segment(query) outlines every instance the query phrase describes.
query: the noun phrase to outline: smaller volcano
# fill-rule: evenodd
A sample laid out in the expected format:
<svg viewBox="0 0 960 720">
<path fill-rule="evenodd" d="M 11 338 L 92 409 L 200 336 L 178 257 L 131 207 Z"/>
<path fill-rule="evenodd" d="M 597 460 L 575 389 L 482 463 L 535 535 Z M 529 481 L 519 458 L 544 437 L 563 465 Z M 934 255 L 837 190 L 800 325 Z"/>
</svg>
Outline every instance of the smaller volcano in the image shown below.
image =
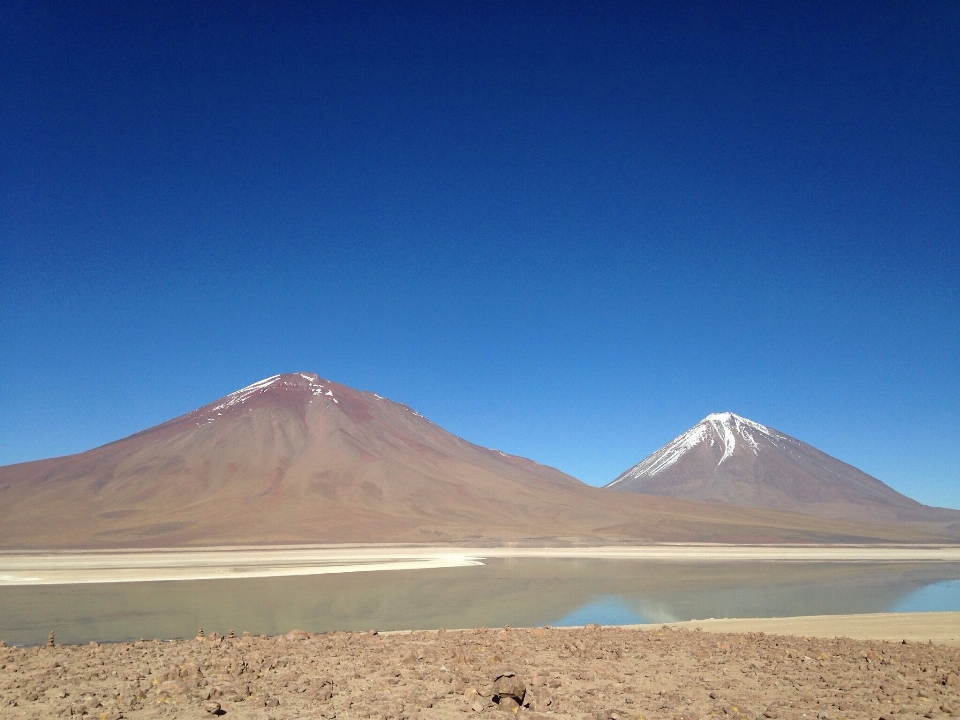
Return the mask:
<svg viewBox="0 0 960 720">
<path fill-rule="evenodd" d="M 766 426 L 730 412 L 710 414 L 689 430 L 644 459 L 604 487 L 616 490 L 760 508 L 791 511 L 838 519 L 894 521 L 915 521 L 950 524 L 960 522 L 960 511 L 926 506 L 896 491 L 879 480 L 809 445 Z"/>
</svg>

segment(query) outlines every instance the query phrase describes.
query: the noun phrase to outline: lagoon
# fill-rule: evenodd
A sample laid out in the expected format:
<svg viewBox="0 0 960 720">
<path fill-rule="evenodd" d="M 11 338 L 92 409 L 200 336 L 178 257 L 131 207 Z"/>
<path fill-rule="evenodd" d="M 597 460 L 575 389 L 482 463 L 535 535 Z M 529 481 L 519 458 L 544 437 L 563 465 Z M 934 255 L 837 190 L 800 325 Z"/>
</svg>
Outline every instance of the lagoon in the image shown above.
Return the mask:
<svg viewBox="0 0 960 720">
<path fill-rule="evenodd" d="M 59 643 L 193 637 L 201 626 L 208 632 L 282 634 L 295 627 L 314 632 L 340 630 L 398 630 L 479 627 L 655 623 L 723 617 L 780 617 L 808 615 L 960 610 L 960 563 L 920 562 L 679 562 L 647 560 L 496 558 L 475 566 L 258 578 L 14 586 L 0 586 L 0 640 L 19 645 L 41 644 L 53 630 Z"/>
</svg>

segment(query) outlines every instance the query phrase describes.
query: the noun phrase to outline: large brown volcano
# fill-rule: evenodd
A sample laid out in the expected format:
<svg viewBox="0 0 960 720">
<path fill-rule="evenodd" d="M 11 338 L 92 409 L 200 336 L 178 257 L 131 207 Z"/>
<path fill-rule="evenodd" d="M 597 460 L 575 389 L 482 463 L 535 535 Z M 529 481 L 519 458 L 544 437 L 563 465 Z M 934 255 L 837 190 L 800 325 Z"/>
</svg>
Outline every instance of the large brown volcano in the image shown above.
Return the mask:
<svg viewBox="0 0 960 720">
<path fill-rule="evenodd" d="M 788 513 L 745 511 L 734 517 L 723 507 L 677 499 L 613 493 L 590 487 L 550 467 L 471 444 L 447 432 L 404 405 L 302 372 L 268 378 L 176 419 L 124 439 L 80 454 L 0 468 L 0 547 L 162 546 L 281 542 L 394 542 L 544 540 L 588 541 L 611 540 L 745 541 L 942 540 L 940 532 L 900 524 L 842 523 Z"/>
<path fill-rule="evenodd" d="M 709 415 L 692 428 L 623 473 L 606 487 L 611 489 L 743 506 L 784 510 L 840 519 L 925 522 L 942 525 L 960 531 L 960 511 L 926 506 L 894 490 L 879 480 L 809 445 L 761 424 L 728 412 Z"/>
</svg>

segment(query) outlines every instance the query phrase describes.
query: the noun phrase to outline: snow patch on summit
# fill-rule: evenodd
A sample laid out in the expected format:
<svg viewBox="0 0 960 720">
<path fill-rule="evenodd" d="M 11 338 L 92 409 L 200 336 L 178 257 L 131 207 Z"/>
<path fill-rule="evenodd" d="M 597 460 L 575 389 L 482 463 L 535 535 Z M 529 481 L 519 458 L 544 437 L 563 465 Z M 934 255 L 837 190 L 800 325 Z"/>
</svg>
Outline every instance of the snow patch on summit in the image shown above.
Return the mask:
<svg viewBox="0 0 960 720">
<path fill-rule="evenodd" d="M 702 443 L 708 443 L 711 447 L 719 443 L 723 444 L 724 452 L 718 463 L 718 466 L 734 454 L 739 438 L 754 455 L 759 455 L 761 447 L 757 437 L 781 448 L 781 442 L 788 439 L 763 425 L 729 412 L 722 412 L 709 415 L 692 428 L 649 456 L 608 485 L 610 487 L 624 480 L 658 475 L 674 464 L 690 451 Z"/>
<path fill-rule="evenodd" d="M 256 382 L 227 395 L 223 402 L 211 408 L 211 412 L 231 407 L 244 402 L 249 398 L 259 392 L 263 392 L 280 379 L 281 375 L 275 375 Z"/>
<path fill-rule="evenodd" d="M 297 373 L 292 376 L 275 375 L 258 381 L 227 395 L 223 400 L 213 407 L 203 409 L 207 416 L 203 422 L 196 422 L 198 426 L 212 422 L 222 415 L 224 410 L 244 403 L 256 395 L 276 387 L 307 388 L 314 397 L 326 397 L 339 404 L 332 391 L 323 384 L 318 377 L 304 373 Z"/>
</svg>

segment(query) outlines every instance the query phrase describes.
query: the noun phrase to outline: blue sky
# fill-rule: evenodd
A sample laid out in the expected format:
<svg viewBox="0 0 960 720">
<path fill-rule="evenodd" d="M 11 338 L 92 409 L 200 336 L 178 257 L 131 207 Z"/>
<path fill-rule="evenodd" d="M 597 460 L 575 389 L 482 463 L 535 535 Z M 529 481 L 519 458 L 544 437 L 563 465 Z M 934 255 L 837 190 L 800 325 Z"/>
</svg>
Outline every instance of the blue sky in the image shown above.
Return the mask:
<svg viewBox="0 0 960 720">
<path fill-rule="evenodd" d="M 592 484 L 603 484 L 712 411 L 731 410 L 805 440 L 925 502 L 960 507 L 960 70 L 960 10 L 955 3 L 641 3 L 645 7 L 599 3 L 210 3 L 30 3 L 10 0 L 0 13 L 0 465 L 81 451 L 171 418 L 267 375 L 301 369 L 404 402 L 461 437 L 551 464 Z"/>
</svg>

